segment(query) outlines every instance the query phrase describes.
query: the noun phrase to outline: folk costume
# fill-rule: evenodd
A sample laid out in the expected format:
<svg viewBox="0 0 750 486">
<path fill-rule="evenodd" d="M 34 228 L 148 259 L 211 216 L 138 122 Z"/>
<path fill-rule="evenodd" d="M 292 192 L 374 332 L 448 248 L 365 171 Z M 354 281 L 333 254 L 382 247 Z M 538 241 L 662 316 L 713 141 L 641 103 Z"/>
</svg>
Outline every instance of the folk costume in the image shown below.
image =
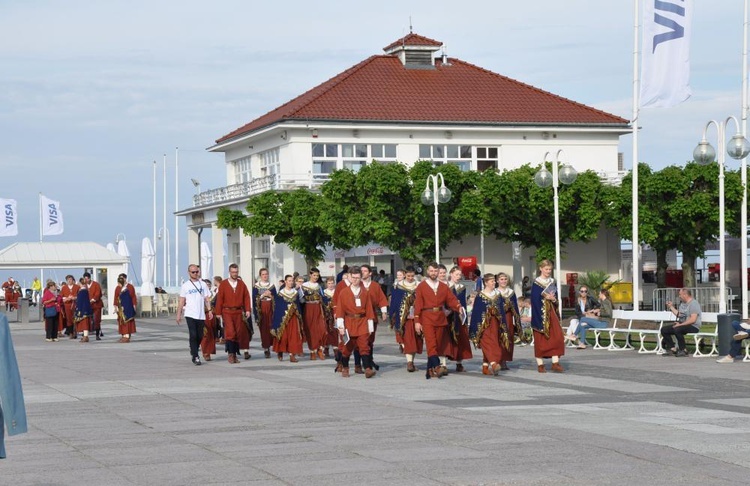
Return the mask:
<svg viewBox="0 0 750 486">
<path fill-rule="evenodd" d="M 452 344 L 450 353 L 448 357 L 456 362 L 456 372 L 465 372 L 462 362 L 464 360 L 472 359 L 473 355 L 471 348 L 471 343 L 469 336 L 468 323 L 462 318 L 460 313 L 452 312 L 449 317 L 450 327 L 450 333 Z M 467 304 L 467 290 L 465 286 L 460 283 L 449 282 L 449 287 L 458 300 L 461 306 L 466 310 Z"/>
<path fill-rule="evenodd" d="M 334 346 L 334 351 L 338 359 L 338 349 L 339 335 L 335 325 L 335 320 L 333 302 L 333 298 L 335 293 L 335 289 L 327 289 L 323 290 L 322 305 L 327 328 L 324 354 L 326 357 L 330 356 L 329 351 L 329 346 Z"/>
<path fill-rule="evenodd" d="M 545 278 L 540 276 L 536 278 L 532 286 L 530 299 L 532 314 L 531 324 L 534 334 L 534 352 L 538 361 L 543 358 L 553 357 L 553 367 L 556 362 L 554 357 L 564 356 L 565 350 L 563 333 L 554 303 L 543 296 L 547 294 L 557 295 L 555 280 L 551 277 Z M 539 372 L 543 372 L 543 365 L 539 365 Z"/>
<path fill-rule="evenodd" d="M 410 282 L 403 280 L 395 284 L 391 294 L 391 299 L 389 308 L 390 324 L 395 333 L 397 343 L 399 344 L 401 351 L 406 356 L 407 362 L 407 371 L 412 372 L 418 370 L 414 364 L 414 358 L 415 354 L 422 354 L 423 348 L 423 335 L 416 333 L 414 326 L 414 308 L 415 292 L 418 284 L 416 281 Z"/>
<path fill-rule="evenodd" d="M 488 375 L 490 370 L 496 376 L 501 368 L 500 362 L 508 356 L 510 347 L 513 343 L 507 331 L 504 314 L 505 302 L 499 291 L 485 289 L 476 294 L 470 320 L 469 335 L 476 347 L 482 350 L 483 360 L 489 367 L 483 366 L 483 373 Z"/>
<path fill-rule="evenodd" d="M 324 350 L 327 339 L 327 330 L 326 320 L 323 308 L 323 288 L 316 282 L 304 282 L 300 288 L 303 302 L 302 314 L 303 318 L 303 325 L 311 360 L 325 360 Z"/>
<path fill-rule="evenodd" d="M 137 300 L 135 289 L 131 284 L 127 283 L 124 288 L 121 284 L 115 288 L 113 305 L 117 308 L 117 313 L 118 333 L 121 334 L 120 343 L 130 343 L 130 335 L 136 333 L 136 324 L 135 320 Z"/>
<path fill-rule="evenodd" d="M 65 322 L 66 330 L 66 334 L 69 334 L 69 339 L 75 339 L 77 335 L 74 317 L 74 310 L 77 293 L 78 293 L 81 287 L 77 284 L 70 285 L 66 283 L 62 286 L 60 294 L 63 301 L 63 315 Z"/>
<path fill-rule="evenodd" d="M 12 310 L 17 309 L 18 305 L 18 299 L 20 295 L 20 288 L 13 278 L 9 278 L 6 282 L 3 283 L 2 288 L 5 294 L 5 300 L 6 310 Z"/>
<path fill-rule="evenodd" d="M 374 331 L 374 323 L 375 315 L 368 291 L 361 285 L 357 286 L 347 286 L 333 295 L 338 296 L 335 311 L 337 329 L 345 331 L 340 349 L 342 353 L 341 362 L 341 369 L 342 377 L 349 377 L 349 357 L 355 348 L 359 351 L 366 378 L 370 378 L 377 373 L 373 368 L 372 359 L 370 355 L 369 334 Z"/>
<path fill-rule="evenodd" d="M 246 359 L 250 359 L 249 350 L 250 335 L 246 323 L 245 314 L 251 312 L 251 304 L 249 291 L 245 283 L 240 279 L 233 280 L 229 277 L 220 283 L 216 299 L 215 312 L 222 317 L 224 327 L 226 352 L 228 353 L 228 362 L 234 364 L 239 363 L 237 356 L 242 350 Z M 207 354 L 204 349 L 203 353 Z"/>
<path fill-rule="evenodd" d="M 509 338 L 509 346 L 507 350 L 504 350 L 504 356 L 500 363 L 502 370 L 508 370 L 506 362 L 513 360 L 515 337 L 522 334 L 522 330 L 520 320 L 520 314 L 518 306 L 517 297 L 513 289 L 509 287 L 497 289 L 503 299 L 503 307 L 502 311 L 504 324 Z"/>
<path fill-rule="evenodd" d="M 274 303 L 277 292 L 275 287 L 271 282 L 257 281 L 253 287 L 253 312 L 254 320 L 260 332 L 261 345 L 264 350 L 264 354 L 266 358 L 270 358 L 270 349 L 273 344 L 273 338 L 271 331 L 274 309 Z"/>
<path fill-rule="evenodd" d="M 273 347 L 280 361 L 283 361 L 283 353 L 290 353 L 290 362 L 297 362 L 296 355 L 301 355 L 303 352 L 303 342 L 305 338 L 302 323 L 302 317 L 300 311 L 301 304 L 298 291 L 294 289 L 283 288 L 276 294 L 274 304 L 274 311 L 271 330 L 272 337 L 274 335 Z"/>
<path fill-rule="evenodd" d="M 379 366 L 374 361 L 374 343 L 378 325 L 379 316 L 388 314 L 388 300 L 379 284 L 372 285 L 372 279 L 365 280 L 362 278 L 361 283 L 367 291 L 372 304 L 375 317 L 374 322 L 374 329 L 368 338 L 370 350 L 370 356 L 373 360 L 372 365 L 375 370 L 379 370 Z M 355 372 L 362 373 L 361 360 L 361 356 L 356 348 L 353 353 L 355 360 Z"/>
<path fill-rule="evenodd" d="M 76 332 L 83 332 L 83 337 L 81 338 L 81 342 L 89 342 L 89 333 L 93 328 L 93 317 L 94 313 L 89 296 L 89 291 L 88 287 L 84 285 L 80 289 L 76 295 L 74 314 L 74 319 L 76 326 Z"/>
<path fill-rule="evenodd" d="M 101 340 L 101 325 L 103 305 L 102 295 L 103 297 L 102 289 L 99 283 L 95 281 L 91 281 L 88 285 L 88 290 L 91 307 L 93 312 L 92 319 L 92 330 L 96 332 L 96 340 Z"/>
<path fill-rule="evenodd" d="M 204 321 L 205 325 L 202 340 L 201 338 L 200 346 L 201 352 L 205 361 L 210 361 L 212 360 L 211 356 L 216 354 L 217 328 L 219 325 L 219 318 L 214 314 L 211 319 L 207 315 Z"/>
<path fill-rule="evenodd" d="M 428 356 L 428 367 L 425 378 L 439 378 L 444 375 L 445 371 L 441 370 L 440 357 L 445 357 L 450 351 L 450 335 L 446 315 L 444 311 L 446 308 L 455 312 L 460 312 L 462 308 L 457 298 L 445 283 L 427 278 L 417 286 L 414 307 L 415 311 L 414 322 L 422 325 L 423 332 Z"/>
</svg>

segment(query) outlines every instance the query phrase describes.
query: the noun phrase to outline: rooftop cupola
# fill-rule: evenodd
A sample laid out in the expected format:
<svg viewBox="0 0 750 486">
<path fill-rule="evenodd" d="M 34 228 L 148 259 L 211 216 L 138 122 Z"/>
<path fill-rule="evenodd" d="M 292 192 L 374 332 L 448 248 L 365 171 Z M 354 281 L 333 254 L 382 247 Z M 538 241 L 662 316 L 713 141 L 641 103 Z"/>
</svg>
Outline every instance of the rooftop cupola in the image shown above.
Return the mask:
<svg viewBox="0 0 750 486">
<path fill-rule="evenodd" d="M 408 68 L 425 69 L 435 68 L 435 58 L 434 53 L 440 50 L 443 45 L 441 42 L 410 32 L 409 34 L 384 48 L 385 53 L 391 55 L 398 56 L 404 66 Z"/>
</svg>

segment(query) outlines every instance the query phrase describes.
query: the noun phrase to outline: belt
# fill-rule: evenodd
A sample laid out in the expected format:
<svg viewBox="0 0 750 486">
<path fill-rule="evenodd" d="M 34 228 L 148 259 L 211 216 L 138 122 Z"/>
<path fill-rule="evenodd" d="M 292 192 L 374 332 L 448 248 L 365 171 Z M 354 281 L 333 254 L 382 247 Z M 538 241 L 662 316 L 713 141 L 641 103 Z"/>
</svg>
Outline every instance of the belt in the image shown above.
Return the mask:
<svg viewBox="0 0 750 486">
<path fill-rule="evenodd" d="M 305 301 L 305 304 L 319 304 L 322 302 L 318 300 L 312 300 L 310 301 Z"/>
<path fill-rule="evenodd" d="M 227 310 L 243 310 L 243 308 L 241 307 L 225 307 L 222 309 Z"/>
<path fill-rule="evenodd" d="M 430 308 L 423 308 L 422 311 L 431 311 L 436 312 L 441 311 L 444 309 L 441 307 L 434 307 Z"/>
<path fill-rule="evenodd" d="M 365 314 L 346 314 L 346 317 L 355 318 L 360 318 L 365 317 Z"/>
</svg>

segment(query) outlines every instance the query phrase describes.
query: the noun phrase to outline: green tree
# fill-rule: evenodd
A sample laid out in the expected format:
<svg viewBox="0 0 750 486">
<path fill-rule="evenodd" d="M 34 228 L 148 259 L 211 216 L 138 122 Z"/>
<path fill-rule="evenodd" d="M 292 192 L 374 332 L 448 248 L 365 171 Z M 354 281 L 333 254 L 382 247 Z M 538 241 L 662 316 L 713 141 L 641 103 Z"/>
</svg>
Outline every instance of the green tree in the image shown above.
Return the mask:
<svg viewBox="0 0 750 486">
<path fill-rule="evenodd" d="M 266 192 L 250 198 L 247 204 L 247 217 L 240 212 L 223 209 L 219 211 L 217 224 L 223 228 L 241 228 L 246 235 L 274 235 L 274 242 L 287 244 L 292 250 L 300 253 L 304 256 L 308 269 L 316 265 L 324 256 L 325 247 L 329 244 L 330 238 L 319 222 L 324 206 L 322 195 L 305 189 L 298 189 L 290 192 Z"/>
<path fill-rule="evenodd" d="M 538 188 L 533 179 L 539 167 L 527 164 L 517 169 L 499 173 L 485 171 L 480 178 L 479 185 L 484 211 L 485 232 L 507 242 L 518 241 L 524 248 L 536 247 L 538 261 L 545 258 L 555 259 L 555 234 L 553 188 Z M 563 248 L 567 241 L 589 242 L 597 236 L 604 218 L 605 195 L 600 178 L 591 170 L 579 174 L 575 182 L 569 186 L 561 184 L 558 189 L 560 225 L 560 241 Z"/>
</svg>

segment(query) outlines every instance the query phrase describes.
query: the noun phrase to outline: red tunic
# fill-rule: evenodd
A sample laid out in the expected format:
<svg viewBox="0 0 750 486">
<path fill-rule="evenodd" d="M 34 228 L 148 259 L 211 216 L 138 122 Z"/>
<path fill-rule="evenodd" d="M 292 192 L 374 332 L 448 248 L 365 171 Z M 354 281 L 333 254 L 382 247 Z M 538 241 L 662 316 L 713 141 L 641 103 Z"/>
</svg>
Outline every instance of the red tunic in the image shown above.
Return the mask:
<svg viewBox="0 0 750 486">
<path fill-rule="evenodd" d="M 125 322 L 119 312 L 117 313 L 118 333 L 122 335 L 136 333 L 136 324 L 134 318 L 127 322 Z M 129 282 L 126 287 L 135 308 L 137 308 L 137 301 L 135 289 Z M 120 294 L 122 290 L 122 286 L 118 285 L 115 290 L 113 303 L 117 308 L 120 304 Z"/>
<path fill-rule="evenodd" d="M 101 327 L 102 311 L 103 307 L 102 294 L 102 289 L 99 283 L 93 280 L 89 285 L 89 296 L 93 313 L 93 325 L 95 330 L 99 330 Z"/>
<path fill-rule="evenodd" d="M 201 351 L 204 356 L 216 354 L 216 340 L 215 336 L 216 322 L 216 315 L 211 320 L 206 315 L 205 322 L 205 327 L 202 339 L 200 345 Z"/>
<path fill-rule="evenodd" d="M 547 306 L 547 310 L 549 318 L 549 338 L 546 338 L 542 332 L 534 330 L 534 349 L 535 357 L 540 358 L 545 358 L 555 356 L 563 356 L 565 352 L 564 338 L 555 307 L 555 304 L 548 300 L 544 300 L 543 305 Z"/>
<path fill-rule="evenodd" d="M 71 327 L 75 325 L 74 316 L 74 310 L 75 298 L 80 288 L 79 284 L 74 284 L 71 288 L 66 284 L 62 286 L 60 294 L 63 299 L 63 310 L 66 326 Z"/>
<path fill-rule="evenodd" d="M 302 316 L 303 316 L 303 326 L 307 340 L 308 348 L 311 353 L 316 351 L 320 348 L 325 346 L 327 335 L 327 329 L 325 316 L 322 308 L 323 304 L 319 286 L 310 286 L 304 283 L 303 287 L 304 301 Z"/>
<path fill-rule="evenodd" d="M 228 279 L 223 279 L 219 286 L 216 299 L 215 310 L 216 314 L 222 316 L 225 330 L 225 340 L 230 341 L 237 342 L 240 349 L 249 349 L 250 336 L 243 317 L 243 313 L 251 311 L 251 301 L 249 291 L 245 283 L 241 280 L 237 280 L 237 284 L 234 289 Z"/>
<path fill-rule="evenodd" d="M 455 312 L 460 312 L 461 307 L 460 303 L 446 283 L 439 282 L 436 291 L 424 280 L 417 286 L 414 306 L 415 312 L 415 323 L 421 323 L 423 327 L 424 338 L 428 356 L 445 356 L 450 353 L 451 348 L 450 335 L 447 329 L 448 323 L 446 316 L 443 310 L 447 307 Z"/>
<path fill-rule="evenodd" d="M 340 292 L 336 291 L 334 297 L 339 296 L 335 312 L 336 319 L 343 319 L 345 328 L 349 335 L 350 339 L 349 343 L 344 345 L 342 340 L 341 352 L 346 357 L 350 356 L 352 350 L 356 346 L 361 356 L 370 356 L 369 333 L 370 335 L 368 320 L 375 320 L 372 304 L 370 300 L 368 291 L 362 286 L 360 286 L 358 295 L 355 295 L 351 287 L 345 287 Z"/>
</svg>

